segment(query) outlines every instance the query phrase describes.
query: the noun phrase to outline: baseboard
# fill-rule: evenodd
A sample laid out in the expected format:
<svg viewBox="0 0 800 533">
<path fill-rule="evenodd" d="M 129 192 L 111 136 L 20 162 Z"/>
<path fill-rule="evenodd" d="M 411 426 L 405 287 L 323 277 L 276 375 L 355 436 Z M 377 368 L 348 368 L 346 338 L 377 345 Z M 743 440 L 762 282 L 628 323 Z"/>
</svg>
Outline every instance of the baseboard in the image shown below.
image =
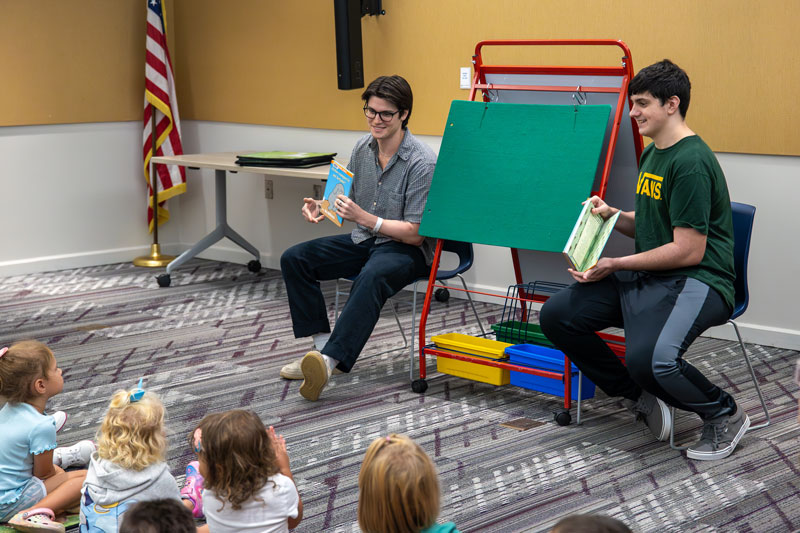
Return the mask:
<svg viewBox="0 0 800 533">
<path fill-rule="evenodd" d="M 740 333 L 744 342 L 749 343 L 795 350 L 800 350 L 800 330 L 794 330 L 741 322 L 737 320 L 736 322 Z M 708 329 L 704 332 L 703 336 L 729 340 L 738 340 L 736 336 L 734 328 L 727 324 Z"/>
<path fill-rule="evenodd" d="M 150 254 L 150 245 L 91 251 L 57 255 L 36 257 L 17 260 L 0 262 L 0 276 L 10 276 L 86 267 L 130 261 L 137 257 Z M 181 244 L 161 244 L 161 250 L 162 254 L 175 255 L 185 249 Z"/>
</svg>

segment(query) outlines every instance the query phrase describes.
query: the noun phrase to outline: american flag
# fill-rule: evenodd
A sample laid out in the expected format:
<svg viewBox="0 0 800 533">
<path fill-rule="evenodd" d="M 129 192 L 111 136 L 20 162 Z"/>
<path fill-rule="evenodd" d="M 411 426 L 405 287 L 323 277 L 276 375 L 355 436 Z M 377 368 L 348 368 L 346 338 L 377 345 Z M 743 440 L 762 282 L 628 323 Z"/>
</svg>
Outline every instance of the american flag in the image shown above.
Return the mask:
<svg viewBox="0 0 800 533">
<path fill-rule="evenodd" d="M 147 0 L 147 18 L 143 144 L 144 168 L 148 194 L 147 220 L 151 233 L 153 229 L 152 189 L 149 169 L 152 152 L 152 113 L 155 107 L 156 127 L 156 156 L 183 155 L 180 134 L 180 123 L 172 68 L 166 40 L 166 24 L 163 16 L 161 0 Z M 157 165 L 157 181 L 159 206 L 158 215 L 159 225 L 169 220 L 169 211 L 163 207 L 165 201 L 186 191 L 184 167 Z"/>
</svg>

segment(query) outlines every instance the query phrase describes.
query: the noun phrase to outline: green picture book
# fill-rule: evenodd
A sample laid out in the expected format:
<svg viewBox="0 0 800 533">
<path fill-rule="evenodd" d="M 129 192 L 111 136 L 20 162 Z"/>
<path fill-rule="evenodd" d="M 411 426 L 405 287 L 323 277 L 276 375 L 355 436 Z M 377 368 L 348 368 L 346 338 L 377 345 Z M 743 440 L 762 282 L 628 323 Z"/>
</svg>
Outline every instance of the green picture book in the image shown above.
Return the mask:
<svg viewBox="0 0 800 533">
<path fill-rule="evenodd" d="M 563 251 L 564 256 L 572 268 L 578 271 L 583 272 L 595 266 L 601 255 L 620 213 L 619 211 L 605 221 L 599 214 L 591 214 L 593 204 L 587 200 L 582 209 Z"/>
</svg>

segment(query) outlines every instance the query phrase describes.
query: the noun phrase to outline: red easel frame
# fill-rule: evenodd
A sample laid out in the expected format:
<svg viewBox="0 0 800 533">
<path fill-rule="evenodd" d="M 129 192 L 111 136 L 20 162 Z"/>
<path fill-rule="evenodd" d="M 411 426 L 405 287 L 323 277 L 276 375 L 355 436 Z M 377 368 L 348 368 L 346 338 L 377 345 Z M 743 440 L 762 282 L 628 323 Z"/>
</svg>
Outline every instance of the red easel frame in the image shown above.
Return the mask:
<svg viewBox="0 0 800 533">
<path fill-rule="evenodd" d="M 624 112 L 628 86 L 634 75 L 630 50 L 623 41 L 607 39 L 558 39 L 554 40 L 489 40 L 477 42 L 473 57 L 474 71 L 469 100 L 475 100 L 479 90 L 484 101 L 489 102 L 491 90 L 603 93 L 615 93 L 619 95 L 598 190 L 591 192 L 604 199 Z M 488 65 L 483 62 L 482 52 L 483 46 L 617 46 L 623 51 L 620 66 L 539 66 L 517 65 Z M 412 387 L 417 393 L 427 390 L 425 354 L 515 371 L 547 378 L 563 380 L 564 386 L 564 408 L 567 412 L 565 425 L 569 423 L 568 411 L 571 406 L 571 372 L 569 359 L 565 357 L 564 372 L 544 371 L 516 364 L 486 359 L 477 359 L 461 354 L 440 349 L 433 345 L 426 346 L 426 325 L 434 288 L 444 287 L 435 283 L 442 249 L 442 240 L 438 239 L 419 324 L 419 379 L 413 382 Z M 620 87 L 562 86 L 497 84 L 487 83 L 486 74 L 569 75 L 607 76 L 622 77 Z M 625 358 L 624 336 L 599 333 L 618 357 Z M 630 118 L 634 134 L 634 144 L 637 162 L 643 149 L 643 143 L 635 121 Z M 517 248 L 511 248 L 512 260 L 517 284 L 523 284 Z M 519 299 L 525 315 L 527 302 L 544 302 L 548 297 L 521 293 Z M 449 290 L 464 290 L 448 286 Z M 496 295 L 485 293 L 477 293 L 492 296 Z"/>
</svg>

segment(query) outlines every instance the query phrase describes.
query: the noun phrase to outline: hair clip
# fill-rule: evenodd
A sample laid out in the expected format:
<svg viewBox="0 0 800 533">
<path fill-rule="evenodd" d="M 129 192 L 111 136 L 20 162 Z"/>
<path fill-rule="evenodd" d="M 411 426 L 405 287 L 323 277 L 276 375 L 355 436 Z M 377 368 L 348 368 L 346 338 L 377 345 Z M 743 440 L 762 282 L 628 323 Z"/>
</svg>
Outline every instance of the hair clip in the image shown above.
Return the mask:
<svg viewBox="0 0 800 533">
<path fill-rule="evenodd" d="M 143 378 L 140 378 L 137 387 L 135 391 L 130 394 L 129 399 L 130 402 L 133 403 L 137 402 L 142 399 L 146 391 L 142 388 L 143 382 Z"/>
<path fill-rule="evenodd" d="M 1 358 L 5 355 L 8 350 L 8 347 L 2 347 L 4 348 L 0 348 L 0 358 Z"/>
<path fill-rule="evenodd" d="M 201 453 L 203 449 L 201 440 L 202 434 L 202 430 L 198 427 L 193 434 L 193 448 L 195 453 Z"/>
<path fill-rule="evenodd" d="M 386 441 L 387 443 L 391 442 L 391 436 L 389 435 L 386 436 Z"/>
</svg>

